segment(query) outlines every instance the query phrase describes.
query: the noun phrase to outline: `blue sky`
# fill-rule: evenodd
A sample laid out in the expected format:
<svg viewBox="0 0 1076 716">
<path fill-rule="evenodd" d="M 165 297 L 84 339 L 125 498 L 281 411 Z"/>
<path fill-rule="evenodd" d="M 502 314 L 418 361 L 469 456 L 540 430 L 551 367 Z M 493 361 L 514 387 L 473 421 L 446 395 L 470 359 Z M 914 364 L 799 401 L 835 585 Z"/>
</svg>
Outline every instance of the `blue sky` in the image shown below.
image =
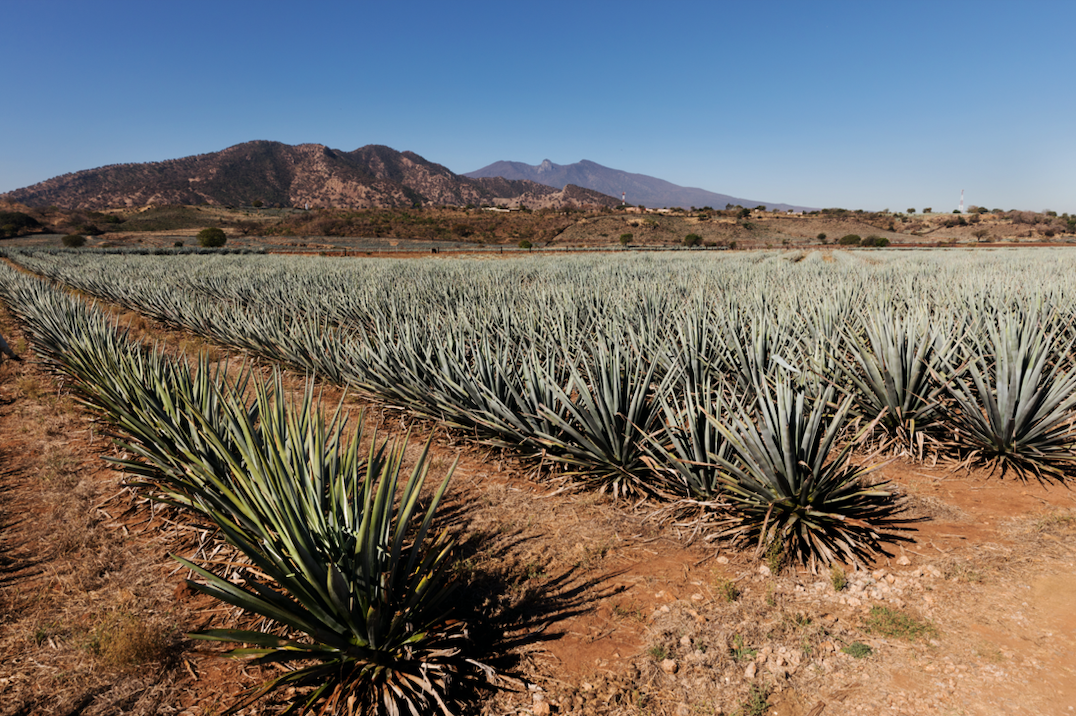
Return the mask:
<svg viewBox="0 0 1076 716">
<path fill-rule="evenodd" d="M 1076 2 L 973 2 L 789 1 L 727 2 L 366 2 L 194 1 L 185 3 L 106 0 L 0 0 L 5 28 L 4 108 L 0 113 L 0 193 L 58 175 L 113 163 L 153 161 L 209 152 L 251 139 L 319 143 L 347 151 L 370 143 L 413 151 L 460 174 L 499 160 L 567 164 L 582 160 L 749 199 L 824 207 L 952 210 L 964 188 L 968 205 L 1076 213 L 1076 99 L 1071 74 L 1076 65 Z"/>
</svg>

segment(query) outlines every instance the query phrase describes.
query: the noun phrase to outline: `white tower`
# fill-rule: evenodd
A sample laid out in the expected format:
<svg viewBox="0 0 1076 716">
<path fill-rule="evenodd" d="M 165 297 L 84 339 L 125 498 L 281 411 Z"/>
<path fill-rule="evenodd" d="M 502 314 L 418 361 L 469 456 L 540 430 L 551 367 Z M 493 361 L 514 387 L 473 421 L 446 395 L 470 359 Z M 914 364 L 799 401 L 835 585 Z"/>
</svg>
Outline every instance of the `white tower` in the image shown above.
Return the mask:
<svg viewBox="0 0 1076 716">
<path fill-rule="evenodd" d="M 626 192 L 622 192 L 622 206 L 626 204 Z"/>
<path fill-rule="evenodd" d="M 964 191 L 962 188 L 959 207 L 959 211 L 961 214 L 964 213 Z"/>
</svg>

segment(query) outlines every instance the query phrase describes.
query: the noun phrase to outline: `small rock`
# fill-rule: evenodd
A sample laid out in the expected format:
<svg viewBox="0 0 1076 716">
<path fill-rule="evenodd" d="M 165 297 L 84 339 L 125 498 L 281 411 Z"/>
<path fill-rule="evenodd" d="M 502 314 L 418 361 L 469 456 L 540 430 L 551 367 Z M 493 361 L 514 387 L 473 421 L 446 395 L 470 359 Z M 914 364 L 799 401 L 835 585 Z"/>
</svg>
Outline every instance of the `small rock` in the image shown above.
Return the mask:
<svg viewBox="0 0 1076 716">
<path fill-rule="evenodd" d="M 694 593 L 691 597 L 692 601 L 694 601 L 699 602 L 704 600 L 705 598 L 703 594 L 701 593 Z"/>
<path fill-rule="evenodd" d="M 660 611 L 667 614 L 671 611 L 670 607 L 668 605 L 664 605 L 660 607 Z"/>
<path fill-rule="evenodd" d="M 759 565 L 759 574 L 762 576 L 770 576 L 771 572 L 770 568 L 766 565 Z"/>
<path fill-rule="evenodd" d="M 768 671 L 778 680 L 786 678 L 787 674 L 787 669 L 782 666 L 775 663 L 772 663 L 767 666 Z"/>
<path fill-rule="evenodd" d="M 678 665 L 676 661 L 672 659 L 666 659 L 662 661 L 661 667 L 663 671 L 667 674 L 675 674 L 678 670 Z"/>
<path fill-rule="evenodd" d="M 675 712 L 675 716 L 690 716 L 691 712 L 691 709 L 689 705 L 685 703 L 679 703 L 677 707 Z"/>
<path fill-rule="evenodd" d="M 689 648 L 692 646 L 692 641 L 690 637 L 685 635 L 680 639 L 680 643 L 682 647 Z"/>
<path fill-rule="evenodd" d="M 716 562 L 719 564 L 728 564 L 729 562 L 729 558 L 723 555 L 716 557 Z"/>
<path fill-rule="evenodd" d="M 533 716 L 550 716 L 551 712 L 551 708 L 549 703 L 545 701 L 535 701 L 532 706 L 532 712 Z"/>
<path fill-rule="evenodd" d="M 747 666 L 744 675 L 745 679 L 751 680 L 755 678 L 757 670 L 757 665 L 753 662 Z"/>
<path fill-rule="evenodd" d="M 883 579 L 886 575 L 886 571 L 883 569 L 879 569 L 874 571 L 871 575 L 874 580 L 879 580 Z"/>
<path fill-rule="evenodd" d="M 897 578 L 892 574 L 888 574 L 885 578 L 885 581 L 891 585 L 895 583 Z"/>
<path fill-rule="evenodd" d="M 897 564 L 901 566 L 908 566 L 911 564 L 911 560 L 905 555 L 901 555 L 896 561 Z"/>
</svg>

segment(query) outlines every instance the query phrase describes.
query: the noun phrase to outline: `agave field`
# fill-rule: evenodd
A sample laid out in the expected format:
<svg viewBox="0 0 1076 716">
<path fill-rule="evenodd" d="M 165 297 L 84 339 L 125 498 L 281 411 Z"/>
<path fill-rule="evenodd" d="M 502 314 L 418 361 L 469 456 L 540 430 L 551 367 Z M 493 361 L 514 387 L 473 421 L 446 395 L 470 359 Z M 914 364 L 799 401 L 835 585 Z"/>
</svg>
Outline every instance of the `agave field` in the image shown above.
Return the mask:
<svg viewBox="0 0 1076 716">
<path fill-rule="evenodd" d="M 627 504 L 650 503 L 700 515 L 717 537 L 815 569 L 832 563 L 867 564 L 905 535 L 902 505 L 890 486 L 872 479 L 870 464 L 890 455 L 989 467 L 1001 478 L 1065 481 L 1076 466 L 1073 253 L 1062 250 L 989 252 L 741 253 L 397 261 L 261 255 L 135 255 L 9 249 L 0 272 L 0 295 L 55 370 L 72 378 L 84 402 L 106 418 L 131 456 L 122 466 L 153 496 L 213 521 L 262 577 L 239 586 L 180 556 L 199 590 L 269 620 L 265 631 L 206 630 L 199 637 L 246 644 L 234 653 L 290 667 L 251 698 L 279 687 L 302 687 L 296 706 L 353 712 L 451 712 L 451 684 L 482 669 L 468 655 L 464 626 L 451 612 L 453 541 L 438 523 L 437 509 L 450 477 L 425 492 L 426 459 L 402 476 L 401 446 L 370 436 L 315 399 L 315 381 L 331 381 L 409 415 L 436 421 L 469 440 L 531 460 L 540 478 L 599 491 Z M 277 376 L 227 370 L 204 359 L 193 366 L 134 340 L 92 301 L 113 303 L 272 365 L 307 373 L 311 387 L 300 401 L 285 399 Z"/>
</svg>

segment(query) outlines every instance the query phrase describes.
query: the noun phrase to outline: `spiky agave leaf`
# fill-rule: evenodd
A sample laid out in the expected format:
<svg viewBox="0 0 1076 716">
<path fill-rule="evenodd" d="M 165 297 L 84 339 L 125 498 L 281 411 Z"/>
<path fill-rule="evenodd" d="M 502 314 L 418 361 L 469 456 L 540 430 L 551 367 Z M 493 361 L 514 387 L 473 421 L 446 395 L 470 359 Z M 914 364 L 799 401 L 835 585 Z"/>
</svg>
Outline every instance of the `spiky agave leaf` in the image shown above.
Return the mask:
<svg viewBox="0 0 1076 716">
<path fill-rule="evenodd" d="M 755 416 L 742 409 L 730 425 L 718 425 L 733 450 L 733 459 L 717 458 L 724 471 L 721 482 L 734 514 L 724 535 L 756 542 L 761 550 L 772 544 L 781 544 L 793 560 L 816 567 L 818 562 L 825 564 L 840 560 L 858 564 L 881 551 L 884 542 L 902 538 L 893 531 L 901 529 L 900 507 L 884 484 L 868 485 L 862 480 L 868 470 L 848 464 L 851 442 L 832 454 L 851 405 L 851 397 L 845 397 L 834 411 L 831 405 L 836 391 L 831 385 L 812 401 L 804 388 L 795 388 L 787 378 L 778 377 L 772 388 L 767 384 L 760 386 Z"/>
</svg>

